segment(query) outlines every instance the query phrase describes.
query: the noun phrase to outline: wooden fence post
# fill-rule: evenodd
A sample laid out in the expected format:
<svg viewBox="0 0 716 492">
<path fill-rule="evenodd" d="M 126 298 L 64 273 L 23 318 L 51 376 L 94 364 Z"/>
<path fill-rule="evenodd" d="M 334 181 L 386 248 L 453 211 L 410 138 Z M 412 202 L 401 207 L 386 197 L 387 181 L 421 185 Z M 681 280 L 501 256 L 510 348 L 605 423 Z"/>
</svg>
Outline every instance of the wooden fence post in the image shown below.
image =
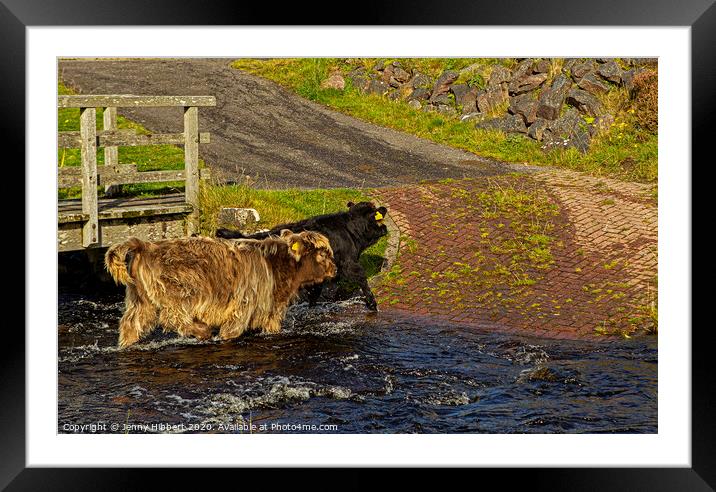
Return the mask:
<svg viewBox="0 0 716 492">
<path fill-rule="evenodd" d="M 97 170 L 96 153 L 97 147 L 96 108 L 80 108 L 80 128 L 82 171 L 82 212 L 89 217 L 82 229 L 83 247 L 95 246 L 99 243 L 98 205 L 97 196 Z"/>
<path fill-rule="evenodd" d="M 199 205 L 198 201 L 199 193 L 199 165 L 198 148 L 199 144 L 198 123 L 198 107 L 184 107 L 184 138 L 185 160 L 185 191 L 186 201 L 193 206 L 193 211 L 188 217 L 187 232 L 189 236 L 198 231 Z"/>
<path fill-rule="evenodd" d="M 117 130 L 117 111 L 116 107 L 105 107 L 103 115 L 103 131 L 113 131 Z M 104 165 L 115 169 L 118 165 L 118 146 L 104 146 Z M 105 185 L 105 196 L 111 196 L 117 194 L 121 189 L 121 185 Z"/>
</svg>

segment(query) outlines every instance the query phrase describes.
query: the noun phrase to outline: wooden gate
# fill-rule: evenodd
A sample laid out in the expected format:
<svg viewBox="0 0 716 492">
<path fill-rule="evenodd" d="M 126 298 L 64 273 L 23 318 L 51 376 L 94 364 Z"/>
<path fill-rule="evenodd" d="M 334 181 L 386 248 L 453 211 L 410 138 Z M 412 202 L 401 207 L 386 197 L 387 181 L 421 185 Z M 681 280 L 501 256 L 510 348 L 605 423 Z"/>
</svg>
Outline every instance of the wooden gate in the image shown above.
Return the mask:
<svg viewBox="0 0 716 492">
<path fill-rule="evenodd" d="M 204 106 L 216 106 L 214 96 L 146 96 L 124 95 L 64 95 L 58 97 L 58 108 L 80 108 L 80 132 L 58 132 L 58 148 L 81 148 L 81 167 L 58 167 L 58 188 L 64 188 L 81 185 L 82 199 L 58 200 L 58 251 L 67 251 L 89 248 L 107 247 L 130 236 L 136 236 L 147 240 L 180 237 L 196 232 L 198 227 L 199 180 L 208 177 L 208 169 L 199 169 L 199 143 L 210 143 L 209 134 L 198 132 L 198 108 Z M 183 107 L 184 133 L 142 135 L 130 130 L 117 130 L 117 107 Z M 138 172 L 136 165 L 119 164 L 117 148 L 121 146 L 168 145 L 184 145 L 184 170 Z M 98 198 L 98 187 L 134 183 L 162 182 L 185 181 L 185 192 L 149 198 Z M 103 129 L 97 132 L 96 117 L 97 108 L 104 108 Z M 104 147 L 104 166 L 98 166 L 96 157 L 97 147 Z"/>
</svg>

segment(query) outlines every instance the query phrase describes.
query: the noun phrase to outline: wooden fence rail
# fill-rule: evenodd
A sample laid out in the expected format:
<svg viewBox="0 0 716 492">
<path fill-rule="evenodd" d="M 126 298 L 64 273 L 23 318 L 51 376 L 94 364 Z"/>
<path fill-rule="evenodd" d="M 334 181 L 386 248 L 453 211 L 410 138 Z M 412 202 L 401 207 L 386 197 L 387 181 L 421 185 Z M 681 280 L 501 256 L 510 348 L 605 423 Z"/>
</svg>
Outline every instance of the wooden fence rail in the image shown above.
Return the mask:
<svg viewBox="0 0 716 492">
<path fill-rule="evenodd" d="M 134 95 L 62 95 L 58 97 L 58 108 L 67 108 L 130 107 L 190 107 L 215 106 L 216 102 L 214 96 L 156 96 Z"/>
<path fill-rule="evenodd" d="M 58 108 L 80 108 L 80 132 L 58 132 L 58 148 L 80 148 L 81 167 L 64 167 L 58 169 L 58 183 L 60 187 L 82 185 L 81 211 L 70 205 L 61 208 L 58 224 L 68 224 L 81 221 L 81 248 L 104 246 L 100 220 L 151 215 L 151 203 L 141 203 L 146 209 L 139 211 L 133 210 L 131 214 L 114 210 L 99 210 L 97 186 L 102 184 L 106 189 L 121 184 L 172 181 L 185 181 L 184 200 L 188 206 L 175 205 L 158 207 L 155 215 L 166 216 L 179 213 L 187 214 L 186 234 L 191 234 L 198 229 L 198 205 L 199 179 L 208 177 L 208 170 L 199 169 L 199 143 L 210 143 L 210 134 L 198 132 L 198 108 L 217 105 L 214 96 L 147 96 L 125 95 L 58 95 Z M 183 107 L 184 133 L 140 135 L 132 130 L 118 130 L 117 125 L 117 107 Z M 135 165 L 119 164 L 117 147 L 122 146 L 168 145 L 184 145 L 184 170 L 138 172 Z M 60 250 L 71 248 L 66 232 L 58 231 Z M 96 116 L 97 108 L 104 108 L 102 131 L 97 131 Z M 98 168 L 96 156 L 98 147 L 104 147 L 105 164 Z"/>
<path fill-rule="evenodd" d="M 133 130 L 114 130 L 106 130 L 97 132 L 97 147 L 105 147 L 105 151 L 109 148 L 120 146 L 140 146 L 163 145 L 184 145 L 185 141 L 185 137 L 183 133 L 166 134 L 154 134 L 146 135 L 138 134 Z M 78 148 L 81 144 L 81 136 L 80 132 L 66 131 L 68 132 L 60 132 L 58 139 L 58 148 Z M 199 143 L 210 143 L 210 134 L 202 131 L 199 135 Z M 109 113 L 105 110 L 105 115 Z"/>
</svg>

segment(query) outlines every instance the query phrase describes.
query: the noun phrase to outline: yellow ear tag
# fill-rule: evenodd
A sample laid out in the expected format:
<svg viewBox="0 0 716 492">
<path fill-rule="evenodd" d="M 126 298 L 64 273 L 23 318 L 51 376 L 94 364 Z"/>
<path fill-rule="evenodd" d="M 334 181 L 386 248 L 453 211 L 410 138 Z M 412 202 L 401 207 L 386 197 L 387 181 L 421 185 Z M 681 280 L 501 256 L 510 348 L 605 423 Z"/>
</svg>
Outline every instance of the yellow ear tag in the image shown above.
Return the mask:
<svg viewBox="0 0 716 492">
<path fill-rule="evenodd" d="M 294 242 L 291 248 L 294 251 L 298 251 L 299 247 L 298 243 L 296 242 Z"/>
<path fill-rule="evenodd" d="M 383 216 L 378 210 L 375 215 L 375 220 L 379 220 L 383 219 Z"/>
</svg>

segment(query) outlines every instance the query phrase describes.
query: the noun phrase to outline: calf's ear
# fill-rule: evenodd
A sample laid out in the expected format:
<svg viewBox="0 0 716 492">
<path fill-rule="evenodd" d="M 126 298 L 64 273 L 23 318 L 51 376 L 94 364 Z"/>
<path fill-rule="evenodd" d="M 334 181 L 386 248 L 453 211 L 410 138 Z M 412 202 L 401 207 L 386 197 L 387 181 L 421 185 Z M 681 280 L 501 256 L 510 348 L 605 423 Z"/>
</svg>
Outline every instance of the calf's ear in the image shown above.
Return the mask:
<svg viewBox="0 0 716 492">
<path fill-rule="evenodd" d="M 289 251 L 296 261 L 300 260 L 305 248 L 304 244 L 299 235 L 293 235 L 288 242 L 289 247 Z"/>
<path fill-rule="evenodd" d="M 347 206 L 349 209 L 355 205 L 354 202 L 350 201 L 348 203 L 347 201 Z"/>
<path fill-rule="evenodd" d="M 294 235 L 294 234 L 291 230 L 287 229 L 282 229 L 280 233 L 280 237 L 283 239 L 285 239 Z"/>
</svg>

